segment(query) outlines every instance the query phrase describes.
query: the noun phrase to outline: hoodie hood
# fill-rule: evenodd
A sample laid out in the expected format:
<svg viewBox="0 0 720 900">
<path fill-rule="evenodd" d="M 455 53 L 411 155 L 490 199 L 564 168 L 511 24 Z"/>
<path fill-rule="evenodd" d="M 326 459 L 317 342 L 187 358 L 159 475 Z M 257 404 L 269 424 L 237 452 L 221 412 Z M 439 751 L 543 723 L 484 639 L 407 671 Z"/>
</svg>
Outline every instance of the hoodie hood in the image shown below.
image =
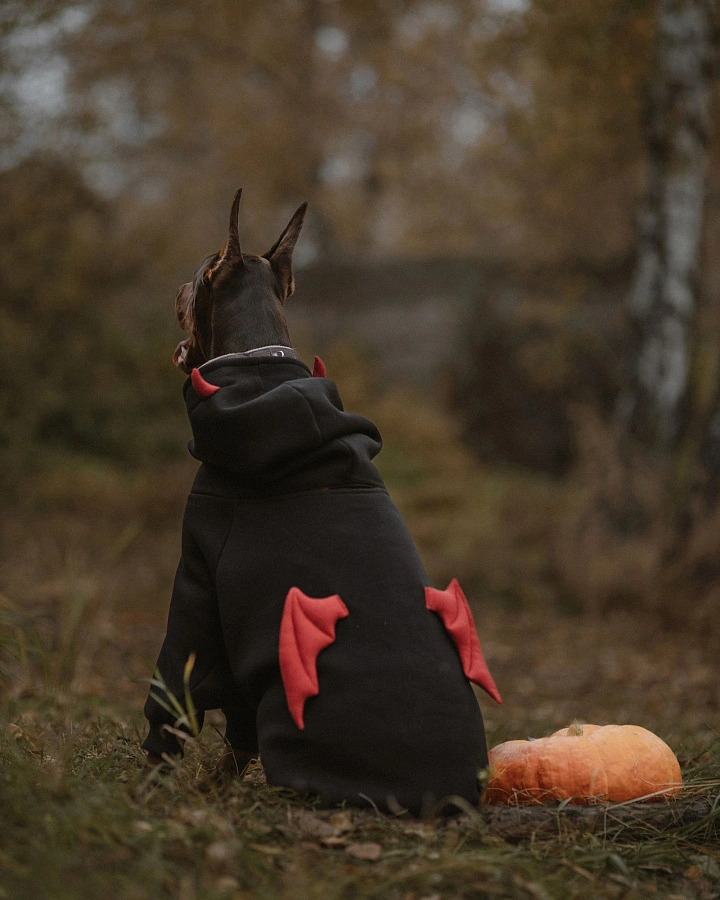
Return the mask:
<svg viewBox="0 0 720 900">
<path fill-rule="evenodd" d="M 244 357 L 237 355 L 211 360 L 199 369 L 203 382 L 196 381 L 200 394 L 189 378 L 183 388 L 193 436 L 188 448 L 197 459 L 250 490 L 267 489 L 292 491 L 353 484 L 381 487 L 383 481 L 371 461 L 381 449 L 382 441 L 377 428 L 365 417 L 345 412 L 335 384 L 327 378 L 315 377 L 301 361 L 292 358 Z"/>
</svg>

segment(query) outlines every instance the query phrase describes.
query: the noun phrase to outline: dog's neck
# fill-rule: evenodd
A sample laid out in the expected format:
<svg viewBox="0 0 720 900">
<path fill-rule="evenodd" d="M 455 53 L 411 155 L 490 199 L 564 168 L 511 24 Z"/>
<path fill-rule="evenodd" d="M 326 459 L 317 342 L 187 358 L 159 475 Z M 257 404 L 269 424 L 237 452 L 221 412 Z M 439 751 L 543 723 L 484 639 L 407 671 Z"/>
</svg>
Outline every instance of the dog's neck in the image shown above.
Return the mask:
<svg viewBox="0 0 720 900">
<path fill-rule="evenodd" d="M 282 345 L 273 345 L 254 348 L 246 351 L 225 353 L 208 360 L 203 365 L 220 360 L 225 360 L 266 356 L 280 358 L 288 358 L 300 360 L 299 354 L 292 348 Z"/>
</svg>

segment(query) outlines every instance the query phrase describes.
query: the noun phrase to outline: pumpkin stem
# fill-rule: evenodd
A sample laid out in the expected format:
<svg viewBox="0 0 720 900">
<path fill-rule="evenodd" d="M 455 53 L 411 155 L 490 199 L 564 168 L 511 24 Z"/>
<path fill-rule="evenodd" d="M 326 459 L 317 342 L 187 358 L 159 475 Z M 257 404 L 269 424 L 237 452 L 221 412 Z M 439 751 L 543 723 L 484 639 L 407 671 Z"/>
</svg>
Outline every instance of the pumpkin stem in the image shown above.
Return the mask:
<svg viewBox="0 0 720 900">
<path fill-rule="evenodd" d="M 576 720 L 575 720 L 568 726 L 567 735 L 570 736 L 583 736 L 583 725 Z"/>
</svg>

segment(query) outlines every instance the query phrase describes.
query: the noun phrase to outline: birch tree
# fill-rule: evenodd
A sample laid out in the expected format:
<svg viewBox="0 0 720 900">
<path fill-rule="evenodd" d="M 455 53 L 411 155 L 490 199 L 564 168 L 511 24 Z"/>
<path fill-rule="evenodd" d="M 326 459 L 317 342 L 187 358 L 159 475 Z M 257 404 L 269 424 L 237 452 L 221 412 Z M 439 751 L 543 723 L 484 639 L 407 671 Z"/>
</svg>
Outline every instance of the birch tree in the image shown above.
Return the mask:
<svg viewBox="0 0 720 900">
<path fill-rule="evenodd" d="M 687 399 L 691 346 L 691 328 L 698 301 L 701 242 L 706 181 L 706 162 L 709 130 L 710 72 L 715 0 L 657 0 L 656 13 L 657 52 L 647 111 L 647 189 L 639 225 L 639 243 L 633 283 L 626 305 L 634 327 L 634 343 L 628 363 L 627 383 L 619 404 L 619 415 L 630 433 L 658 449 L 670 449 L 682 428 Z"/>
</svg>

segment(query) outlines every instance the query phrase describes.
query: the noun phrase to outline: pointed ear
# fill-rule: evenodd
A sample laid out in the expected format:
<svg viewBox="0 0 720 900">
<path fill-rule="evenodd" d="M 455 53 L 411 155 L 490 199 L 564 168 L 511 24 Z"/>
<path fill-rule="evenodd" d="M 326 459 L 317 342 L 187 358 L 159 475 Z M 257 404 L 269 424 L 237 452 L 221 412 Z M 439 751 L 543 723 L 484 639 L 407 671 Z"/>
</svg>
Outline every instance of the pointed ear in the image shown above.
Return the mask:
<svg viewBox="0 0 720 900">
<path fill-rule="evenodd" d="M 239 238 L 239 207 L 243 188 L 239 188 L 236 193 L 233 201 L 230 213 L 228 238 L 225 247 L 225 256 L 242 259 L 242 253 Z"/>
<path fill-rule="evenodd" d="M 223 266 L 243 266 L 243 257 L 240 245 L 238 220 L 239 214 L 239 206 L 243 188 L 239 188 L 235 194 L 230 213 L 228 237 L 215 262 L 203 274 L 203 280 L 211 282 L 213 278 Z"/>
<path fill-rule="evenodd" d="M 283 293 L 282 302 L 292 295 L 294 288 L 294 278 L 292 268 L 292 254 L 303 224 L 307 210 L 307 203 L 303 203 L 294 214 L 278 240 L 264 256 L 271 264 L 273 270 L 280 283 Z"/>
</svg>

